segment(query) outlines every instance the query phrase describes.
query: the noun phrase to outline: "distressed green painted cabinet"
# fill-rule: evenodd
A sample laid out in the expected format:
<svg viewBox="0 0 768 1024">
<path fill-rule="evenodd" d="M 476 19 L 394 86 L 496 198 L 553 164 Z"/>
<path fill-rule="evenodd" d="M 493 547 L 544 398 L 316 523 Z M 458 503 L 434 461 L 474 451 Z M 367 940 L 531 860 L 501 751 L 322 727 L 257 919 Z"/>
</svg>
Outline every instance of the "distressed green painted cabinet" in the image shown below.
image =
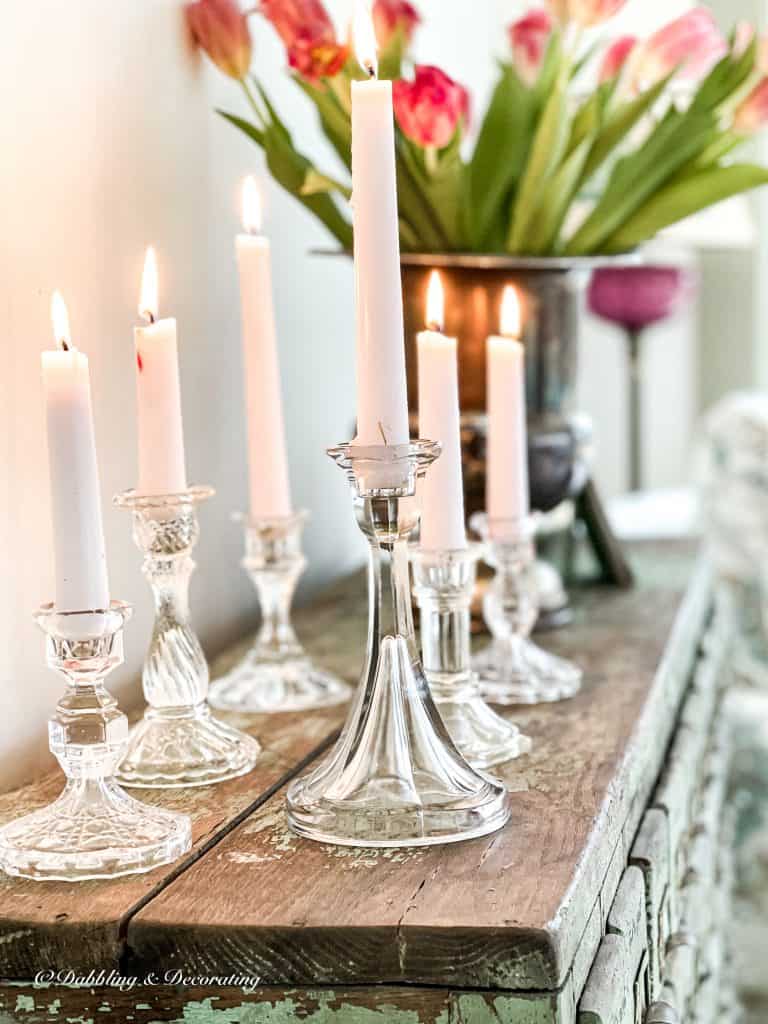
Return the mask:
<svg viewBox="0 0 768 1024">
<path fill-rule="evenodd" d="M 342 720 L 339 712 L 234 719 L 261 739 L 265 752 L 252 775 L 209 789 L 143 794 L 148 800 L 188 811 L 194 822 L 194 851 L 173 867 L 109 883 L 43 884 L 0 878 L 0 1023 L 11 1021 L 188 1021 L 197 1024 L 378 1024 L 678 1024 L 728 1021 L 720 1000 L 727 987 L 728 957 L 718 928 L 728 915 L 728 853 L 721 824 L 728 744 L 720 710 L 730 634 L 728 610 L 716 600 L 709 569 L 683 544 L 636 547 L 640 586 L 629 593 L 597 588 L 579 593 L 574 626 L 547 638 L 553 649 L 580 662 L 586 671 L 584 692 L 567 704 L 510 711 L 534 741 L 533 753 L 499 770 L 516 797 L 509 827 L 492 837 L 443 848 L 385 851 L 324 847 L 298 839 L 286 829 L 282 808 L 285 786 L 328 746 Z M 354 680 L 361 666 L 366 598 L 362 578 L 355 576 L 304 611 L 298 625 L 317 658 Z M 0 800 L 0 818 L 7 819 L 50 798 L 61 783 L 54 775 Z"/>
</svg>

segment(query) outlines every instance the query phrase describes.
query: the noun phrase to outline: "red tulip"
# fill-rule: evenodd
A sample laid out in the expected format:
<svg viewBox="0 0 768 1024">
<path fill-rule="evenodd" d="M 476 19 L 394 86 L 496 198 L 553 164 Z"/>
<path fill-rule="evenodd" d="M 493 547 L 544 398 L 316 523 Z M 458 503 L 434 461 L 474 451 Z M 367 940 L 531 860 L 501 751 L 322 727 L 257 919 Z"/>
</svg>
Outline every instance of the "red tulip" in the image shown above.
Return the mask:
<svg viewBox="0 0 768 1024">
<path fill-rule="evenodd" d="M 540 9 L 531 11 L 511 25 L 508 30 L 515 68 L 522 80 L 530 87 L 536 80 L 542 65 L 553 26 L 553 19 L 547 11 Z"/>
<path fill-rule="evenodd" d="M 733 126 L 734 130 L 743 134 L 752 134 L 768 124 L 768 78 L 764 78 L 741 103 L 735 112 Z"/>
<path fill-rule="evenodd" d="M 395 117 L 404 135 L 422 147 L 444 148 L 451 141 L 461 120 L 467 121 L 469 110 L 469 97 L 467 90 L 435 66 L 416 65 L 414 81 L 398 80 L 393 85 L 393 98 Z"/>
<path fill-rule="evenodd" d="M 615 78 L 624 68 L 628 59 L 636 47 L 638 41 L 636 37 L 628 35 L 618 38 L 609 48 L 605 54 L 599 70 L 599 81 L 603 82 Z"/>
<path fill-rule="evenodd" d="M 727 43 L 718 29 L 713 16 L 706 8 L 695 8 L 666 25 L 649 38 L 642 48 L 636 73 L 639 84 L 645 86 L 657 81 L 679 66 L 681 75 L 687 79 L 697 81 L 704 77 L 711 69 L 728 51 Z"/>
<path fill-rule="evenodd" d="M 332 77 L 341 71 L 347 60 L 348 48 L 338 42 L 334 26 L 320 0 L 261 0 L 259 10 L 271 22 L 285 45 L 290 66 L 303 77 L 313 82 L 324 77 Z"/>
<path fill-rule="evenodd" d="M 195 42 L 222 71 L 238 80 L 244 78 L 250 68 L 252 45 L 247 20 L 235 0 L 198 0 L 186 6 L 185 11 L 188 24 Z"/>
<path fill-rule="evenodd" d="M 420 14 L 409 0 L 375 0 L 372 10 L 377 41 L 382 49 L 386 48 L 394 35 L 400 30 L 405 41 L 409 43 L 416 28 L 421 22 Z"/>
</svg>

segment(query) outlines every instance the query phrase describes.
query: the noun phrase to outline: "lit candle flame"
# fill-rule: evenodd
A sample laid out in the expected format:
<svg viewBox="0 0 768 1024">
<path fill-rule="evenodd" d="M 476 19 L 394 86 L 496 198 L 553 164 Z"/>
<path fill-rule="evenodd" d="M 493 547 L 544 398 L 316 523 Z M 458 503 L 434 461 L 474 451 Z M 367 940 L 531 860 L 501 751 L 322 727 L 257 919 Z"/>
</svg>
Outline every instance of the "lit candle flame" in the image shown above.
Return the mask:
<svg viewBox="0 0 768 1024">
<path fill-rule="evenodd" d="M 156 252 L 153 246 L 148 246 L 146 253 L 142 278 L 139 306 L 139 314 L 151 324 L 156 320 L 158 313 L 158 272 Z"/>
<path fill-rule="evenodd" d="M 501 318 L 500 329 L 503 336 L 519 340 L 521 333 L 521 313 L 519 296 L 514 286 L 509 285 L 504 288 L 501 310 Z"/>
<path fill-rule="evenodd" d="M 369 6 L 366 0 L 356 0 L 353 23 L 353 37 L 355 50 L 358 61 L 371 78 L 376 78 L 378 74 L 378 62 L 377 45 L 373 17 Z"/>
<path fill-rule="evenodd" d="M 245 231 L 250 234 L 257 234 L 261 231 L 262 219 L 262 207 L 260 193 L 254 176 L 247 176 L 243 182 L 242 195 L 242 220 Z"/>
<path fill-rule="evenodd" d="M 435 331 L 442 332 L 444 324 L 444 291 L 440 275 L 437 270 L 433 270 L 430 276 L 427 294 L 427 313 L 426 320 L 428 328 Z"/>
<path fill-rule="evenodd" d="M 63 351 L 68 351 L 72 349 L 71 336 L 68 313 L 66 305 L 60 292 L 56 291 L 52 294 L 51 307 L 51 315 L 54 337 L 57 344 Z"/>
</svg>

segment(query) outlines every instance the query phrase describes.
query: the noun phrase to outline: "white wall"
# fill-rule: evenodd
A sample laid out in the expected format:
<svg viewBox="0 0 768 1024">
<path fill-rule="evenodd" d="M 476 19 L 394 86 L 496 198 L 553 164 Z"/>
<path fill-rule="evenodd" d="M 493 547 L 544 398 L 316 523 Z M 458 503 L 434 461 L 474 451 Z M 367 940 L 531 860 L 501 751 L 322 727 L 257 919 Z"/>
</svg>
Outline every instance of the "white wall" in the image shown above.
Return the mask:
<svg viewBox="0 0 768 1024">
<path fill-rule="evenodd" d="M 112 494 L 135 483 L 135 429 L 131 335 L 144 247 L 154 241 L 160 257 L 162 310 L 178 317 L 190 479 L 215 484 L 219 496 L 202 511 L 203 531 L 193 589 L 194 617 L 210 652 L 242 632 L 251 619 L 255 600 L 238 564 L 242 539 L 229 514 L 246 503 L 244 432 L 233 237 L 237 229 L 236 188 L 245 171 L 262 169 L 259 155 L 211 112 L 215 102 L 240 102 L 231 87 L 188 52 L 178 0 L 145 0 L 140 4 L 79 0 L 76 13 L 60 0 L 41 0 L 33 5 L 14 4 L 0 39 L 0 255 L 2 480 L 11 493 L 0 492 L 0 612 L 0 783 L 11 784 L 38 763 L 44 750 L 45 721 L 62 687 L 42 663 L 42 639 L 30 620 L 35 607 L 52 596 L 47 466 L 39 378 L 39 352 L 50 344 L 49 307 L 51 290 L 60 287 L 68 302 L 76 342 L 90 357 L 113 594 L 136 604 L 136 616 L 127 633 L 127 664 L 114 677 L 114 690 L 127 706 L 141 699 L 135 681 L 150 626 L 149 602 L 126 515 L 109 507 Z M 326 242 L 322 233 L 290 200 L 269 189 L 266 227 L 272 235 L 292 477 L 296 503 L 313 510 L 307 541 L 311 583 L 344 570 L 359 552 L 344 480 L 323 453 L 325 446 L 348 436 L 353 415 L 351 269 L 342 261 L 321 261 L 307 255 L 309 247 Z"/>
</svg>

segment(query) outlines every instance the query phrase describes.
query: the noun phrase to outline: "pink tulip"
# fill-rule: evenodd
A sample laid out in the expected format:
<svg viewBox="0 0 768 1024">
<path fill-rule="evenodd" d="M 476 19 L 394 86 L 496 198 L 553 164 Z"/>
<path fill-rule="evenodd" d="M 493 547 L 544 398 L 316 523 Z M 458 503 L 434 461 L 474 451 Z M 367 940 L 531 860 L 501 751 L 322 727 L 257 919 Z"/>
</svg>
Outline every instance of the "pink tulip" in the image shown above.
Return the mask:
<svg viewBox="0 0 768 1024">
<path fill-rule="evenodd" d="M 285 45 L 290 66 L 303 77 L 311 81 L 316 81 L 324 77 L 332 77 L 341 71 L 347 60 L 348 48 L 338 42 L 334 26 L 320 0 L 261 0 L 259 10 L 273 25 Z"/>
<path fill-rule="evenodd" d="M 194 40 L 220 70 L 238 80 L 244 78 L 250 66 L 252 51 L 251 38 L 246 18 L 235 0 L 199 0 L 186 6 L 185 11 L 187 22 Z"/>
<path fill-rule="evenodd" d="M 409 0 L 375 0 L 372 11 L 374 20 L 376 37 L 381 48 L 386 48 L 395 34 L 400 31 L 405 41 L 409 43 L 416 28 L 422 22 L 419 13 Z"/>
<path fill-rule="evenodd" d="M 541 9 L 532 11 L 512 24 L 508 30 L 515 68 L 523 82 L 530 86 L 536 81 L 544 59 L 549 39 L 553 29 L 553 19 L 547 11 Z"/>
<path fill-rule="evenodd" d="M 434 66 L 416 65 L 414 81 L 400 80 L 393 83 L 393 101 L 396 120 L 404 135 L 421 147 L 442 149 L 450 143 L 462 119 L 467 122 L 469 110 L 469 96 L 466 89 L 454 81 L 440 69 Z"/>
<path fill-rule="evenodd" d="M 610 19 L 623 7 L 627 0 L 568 0 L 568 14 L 571 20 L 584 27 L 591 27 L 602 23 Z"/>
<path fill-rule="evenodd" d="M 743 56 L 751 44 L 755 34 L 755 27 L 750 23 L 742 20 L 737 23 L 734 32 L 734 41 L 732 51 L 732 55 L 736 58 Z"/>
<path fill-rule="evenodd" d="M 688 80 L 697 81 L 703 78 L 728 51 L 727 43 L 718 29 L 712 14 L 706 8 L 695 8 L 666 25 L 649 38 L 642 48 L 636 71 L 637 80 L 642 87 L 652 84 L 679 67 L 681 75 Z"/>
<path fill-rule="evenodd" d="M 599 81 L 603 82 L 615 78 L 624 68 L 628 59 L 636 47 L 638 41 L 636 37 L 628 35 L 618 38 L 609 48 L 605 54 L 599 70 Z"/>
<path fill-rule="evenodd" d="M 735 112 L 733 124 L 734 130 L 742 134 L 753 134 L 768 123 L 768 78 L 764 78 L 741 103 Z"/>
</svg>

